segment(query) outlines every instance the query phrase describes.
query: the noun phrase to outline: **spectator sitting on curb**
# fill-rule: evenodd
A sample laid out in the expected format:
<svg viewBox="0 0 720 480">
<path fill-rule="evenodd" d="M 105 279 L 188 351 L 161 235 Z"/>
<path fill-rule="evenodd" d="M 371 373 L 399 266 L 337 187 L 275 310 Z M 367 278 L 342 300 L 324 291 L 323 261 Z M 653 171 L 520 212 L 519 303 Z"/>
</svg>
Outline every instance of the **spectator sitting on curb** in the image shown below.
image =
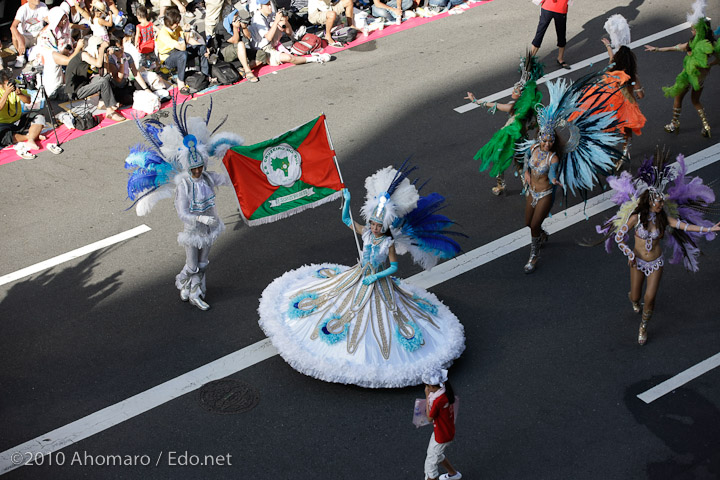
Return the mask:
<svg viewBox="0 0 720 480">
<path fill-rule="evenodd" d="M 332 0 L 308 0 L 308 19 L 312 24 L 319 25 L 325 25 L 325 38 L 328 42 L 330 46 L 341 48 L 342 44 L 333 40 L 331 33 L 333 26 L 340 22 L 340 16 L 343 12 L 347 18 L 349 26 L 355 27 L 353 15 L 353 0 L 338 0 L 333 3 Z"/>
<path fill-rule="evenodd" d="M 177 68 L 177 82 L 178 88 L 181 94 L 186 95 L 190 95 L 190 90 L 185 84 L 187 60 L 190 54 L 199 57 L 200 63 L 200 70 L 205 76 L 209 77 L 209 64 L 206 55 L 206 49 L 205 45 L 187 45 L 184 33 L 180 25 L 182 17 L 179 11 L 176 7 L 168 7 L 164 19 L 164 25 L 158 34 L 156 41 L 158 54 L 161 61 L 169 68 Z"/>
<path fill-rule="evenodd" d="M 122 42 L 124 53 L 132 58 L 133 63 L 147 85 L 155 92 L 161 93 L 161 98 L 169 97 L 169 92 L 170 84 L 163 79 L 159 74 L 154 71 L 157 66 L 157 58 L 154 54 L 145 55 L 141 55 L 133 42 L 136 37 L 135 25 L 128 23 L 124 28 L 124 36 Z"/>
<path fill-rule="evenodd" d="M 257 63 L 264 63 L 276 66 L 285 63 L 292 63 L 296 65 L 307 63 L 325 63 L 331 59 L 330 55 L 325 53 L 321 54 L 314 53 L 309 57 L 295 56 L 286 52 L 280 52 L 277 48 L 281 38 L 284 33 L 292 38 L 294 35 L 287 17 L 280 12 L 273 13 L 271 0 L 258 0 L 259 7 L 254 14 L 250 29 L 252 36 L 252 47 L 257 51 L 255 59 Z"/>
<path fill-rule="evenodd" d="M 238 2 L 235 7 L 223 20 L 222 24 L 217 26 L 216 33 L 222 40 L 220 48 L 220 52 L 223 58 L 227 62 L 232 62 L 239 59 L 243 69 L 245 78 L 249 81 L 255 83 L 259 80 L 253 73 L 251 69 L 247 51 L 248 47 L 245 42 L 249 42 L 251 35 L 249 28 L 251 16 L 247 10 Z M 252 51 L 253 55 L 253 64 L 254 60 L 255 51 Z"/>
<path fill-rule="evenodd" d="M 122 105 L 133 105 L 133 95 L 136 90 L 152 91 L 138 71 L 132 57 L 123 51 L 123 43 L 112 38 L 108 52 L 108 71 L 112 79 L 112 86 L 113 92 L 118 102 Z"/>
<path fill-rule="evenodd" d="M 18 90 L 11 76 L 11 72 L 3 69 L 0 73 L 0 147 L 3 148 L 16 143 L 16 149 L 21 157 L 29 160 L 36 157 L 28 151 L 39 149 L 38 140 L 45 140 L 45 137 L 40 134 L 45 123 L 44 117 L 36 112 L 22 113 L 22 102 L 29 104 L 31 100 L 26 90 Z"/>
<path fill-rule="evenodd" d="M 44 67 L 41 76 L 42 84 L 49 99 L 61 101 L 67 100 L 62 88 L 64 81 L 62 66 L 67 66 L 72 56 L 80 53 L 83 46 L 81 39 L 73 53 L 72 42 L 67 15 L 62 7 L 54 7 L 49 11 L 48 18 L 49 23 L 37 38 L 37 59 Z"/>
<path fill-rule="evenodd" d="M 404 11 L 409 11 L 414 5 L 413 0 L 388 0 L 384 3 L 380 0 L 373 0 L 371 11 L 372 16 L 379 18 L 382 18 L 386 21 L 393 21 L 400 22 L 402 19 Z"/>
<path fill-rule="evenodd" d="M 108 44 L 94 36 L 89 38 L 83 52 L 79 55 L 74 55 L 67 65 L 65 91 L 72 100 L 84 99 L 100 91 L 100 100 L 104 103 L 106 110 L 106 117 L 114 121 L 125 121 L 124 117 L 116 111 L 119 105 L 113 93 L 111 83 L 111 77 L 106 74 L 93 75 L 91 79 L 88 71 L 90 66 L 102 71 L 105 63 L 105 55 Z"/>
<path fill-rule="evenodd" d="M 42 30 L 47 18 L 49 11 L 45 3 L 35 0 L 30 0 L 25 4 L 20 6 L 10 27 L 13 45 L 17 51 L 18 55 L 14 67 L 21 68 L 26 64 L 28 50 L 36 44 L 36 39 Z"/>
</svg>

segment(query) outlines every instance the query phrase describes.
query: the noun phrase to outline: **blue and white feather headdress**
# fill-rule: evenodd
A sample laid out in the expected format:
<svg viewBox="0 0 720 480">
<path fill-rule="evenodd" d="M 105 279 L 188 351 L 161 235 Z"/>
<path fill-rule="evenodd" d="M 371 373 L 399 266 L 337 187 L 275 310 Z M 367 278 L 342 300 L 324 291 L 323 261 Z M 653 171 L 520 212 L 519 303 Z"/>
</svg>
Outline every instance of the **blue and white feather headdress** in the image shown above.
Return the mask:
<svg viewBox="0 0 720 480">
<path fill-rule="evenodd" d="M 421 196 L 419 192 L 424 186 L 416 187 L 417 180 L 411 183 L 407 176 L 418 167 L 409 167 L 406 160 L 398 170 L 387 166 L 366 179 L 365 185 L 367 190 L 366 201 L 360 212 L 366 220 L 381 223 L 385 232 L 389 227 L 393 236 L 396 252 L 401 255 L 409 252 L 415 263 L 426 269 L 433 267 L 439 260 L 452 258 L 461 251 L 461 246 L 447 235 L 467 236 L 461 233 L 447 230 L 456 223 L 438 212 L 445 207 L 443 196 L 437 193 Z"/>
<path fill-rule="evenodd" d="M 173 124 L 166 125 L 155 119 L 143 120 L 136 119 L 136 123 L 146 142 L 131 147 L 129 154 L 125 161 L 125 168 L 133 170 L 129 175 L 127 186 L 128 197 L 133 203 L 139 216 L 146 215 L 160 199 L 172 197 L 176 183 L 189 175 L 189 169 L 201 166 L 207 166 L 208 162 L 215 159 L 221 159 L 229 148 L 243 144 L 243 139 L 238 135 L 227 132 L 215 133 L 223 125 L 225 118 L 212 132 L 208 126 L 212 110 L 212 98 L 205 118 L 195 117 L 188 117 L 190 105 L 185 103 L 178 105 L 173 97 L 172 112 Z"/>
</svg>

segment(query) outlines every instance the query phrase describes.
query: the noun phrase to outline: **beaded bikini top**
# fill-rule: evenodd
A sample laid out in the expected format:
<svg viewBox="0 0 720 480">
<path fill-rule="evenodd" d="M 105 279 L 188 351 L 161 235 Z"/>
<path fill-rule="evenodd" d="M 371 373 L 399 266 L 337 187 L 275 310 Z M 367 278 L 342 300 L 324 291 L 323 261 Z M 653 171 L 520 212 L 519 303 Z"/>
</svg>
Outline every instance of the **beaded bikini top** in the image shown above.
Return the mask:
<svg viewBox="0 0 720 480">
<path fill-rule="evenodd" d="M 547 175 L 549 171 L 550 167 L 551 160 L 555 152 L 546 152 L 537 148 L 537 156 L 531 156 L 529 167 L 534 175 Z"/>
<path fill-rule="evenodd" d="M 642 220 L 638 214 L 638 222 L 635 228 L 637 236 L 645 241 L 646 250 L 649 252 L 653 249 L 653 240 L 660 238 L 660 232 L 656 229 L 652 231 L 648 231 L 643 225 Z M 655 224 L 656 216 L 654 212 L 651 212 L 649 218 L 650 223 Z"/>
</svg>

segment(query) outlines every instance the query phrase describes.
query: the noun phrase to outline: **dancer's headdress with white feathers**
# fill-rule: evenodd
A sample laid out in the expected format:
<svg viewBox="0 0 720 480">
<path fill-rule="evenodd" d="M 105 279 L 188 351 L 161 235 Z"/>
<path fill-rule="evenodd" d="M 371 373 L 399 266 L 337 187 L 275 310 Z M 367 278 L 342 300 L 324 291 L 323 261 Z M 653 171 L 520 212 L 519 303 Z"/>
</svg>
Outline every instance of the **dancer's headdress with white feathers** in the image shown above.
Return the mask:
<svg viewBox="0 0 720 480">
<path fill-rule="evenodd" d="M 175 185 L 188 176 L 191 169 L 207 165 L 212 159 L 221 159 L 229 148 L 243 143 L 243 139 L 238 135 L 227 132 L 215 133 L 223 125 L 225 118 L 212 132 L 208 126 L 212 110 L 212 99 L 204 119 L 197 117 L 188 117 L 190 105 L 178 105 L 173 97 L 172 112 L 173 124 L 166 125 L 155 119 L 141 121 L 136 119 L 137 125 L 146 141 L 131 148 L 130 153 L 125 161 L 125 168 L 134 170 L 129 175 L 127 187 L 129 199 L 133 201 L 139 216 L 147 214 L 160 199 L 172 197 Z"/>
<path fill-rule="evenodd" d="M 605 29 L 609 36 L 613 52 L 615 53 L 623 46 L 628 46 L 631 42 L 630 28 L 626 19 L 621 14 L 615 14 L 608 18 L 604 26 Z"/>
</svg>

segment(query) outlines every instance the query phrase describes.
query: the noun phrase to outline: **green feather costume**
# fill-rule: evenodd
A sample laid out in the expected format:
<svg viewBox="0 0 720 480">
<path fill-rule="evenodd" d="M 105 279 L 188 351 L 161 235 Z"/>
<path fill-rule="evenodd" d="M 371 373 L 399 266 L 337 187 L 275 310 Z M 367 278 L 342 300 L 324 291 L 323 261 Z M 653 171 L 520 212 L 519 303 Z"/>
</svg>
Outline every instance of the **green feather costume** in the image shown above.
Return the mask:
<svg viewBox="0 0 720 480">
<path fill-rule="evenodd" d="M 513 112 L 505 126 L 495 133 L 490 140 L 474 156 L 474 160 L 481 160 L 480 171 L 485 171 L 491 166 L 490 175 L 495 177 L 504 172 L 511 165 L 515 152 L 515 144 L 525 136 L 528 123 L 530 123 L 535 114 L 535 107 L 542 101 L 542 95 L 538 89 L 536 82 L 544 73 L 543 66 L 536 57 L 532 57 L 528 54 L 525 58 L 531 58 L 528 66 L 524 58 L 521 67 L 521 71 L 526 70 L 528 77 L 520 96 L 514 105 Z"/>
<path fill-rule="evenodd" d="M 683 71 L 677 76 L 675 84 L 670 87 L 662 87 L 666 97 L 674 97 L 679 95 L 690 86 L 696 91 L 700 90 L 703 76 L 707 73 L 700 70 L 708 69 L 708 57 L 713 54 L 720 55 L 720 42 L 716 42 L 714 46 L 706 37 L 709 28 L 711 28 L 704 18 L 697 22 L 694 26 L 696 34 L 689 44 L 690 54 L 686 55 L 683 61 Z"/>
</svg>

